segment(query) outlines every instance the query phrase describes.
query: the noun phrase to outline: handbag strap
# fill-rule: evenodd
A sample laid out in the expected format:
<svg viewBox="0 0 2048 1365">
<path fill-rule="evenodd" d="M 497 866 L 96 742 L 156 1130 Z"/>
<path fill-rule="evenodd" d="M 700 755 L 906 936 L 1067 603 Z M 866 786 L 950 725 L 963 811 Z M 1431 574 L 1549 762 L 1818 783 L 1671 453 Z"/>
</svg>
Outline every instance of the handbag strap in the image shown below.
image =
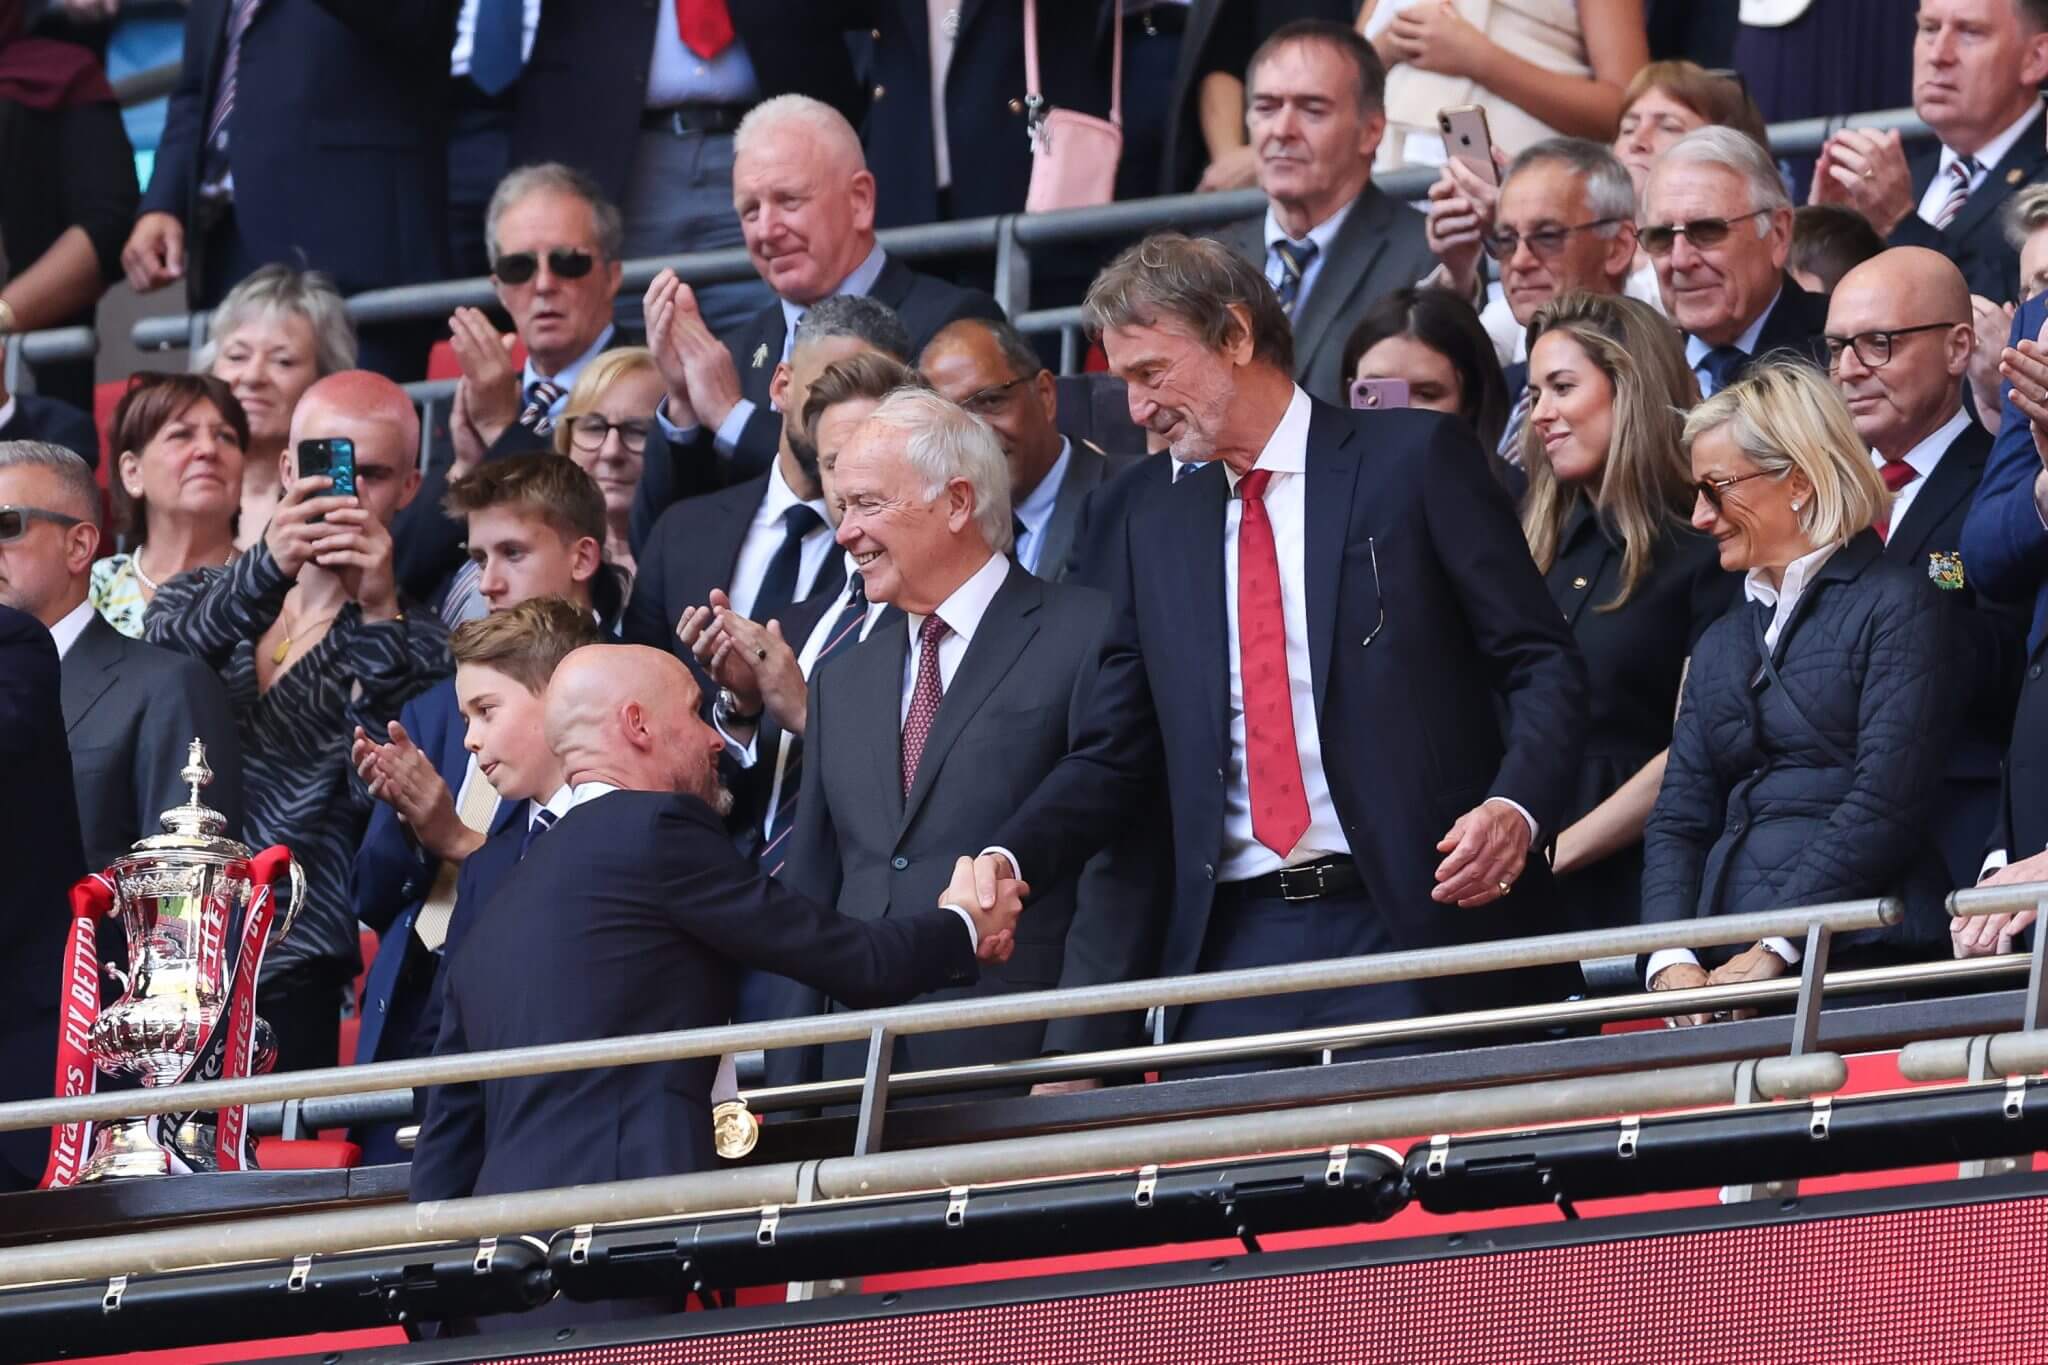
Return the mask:
<svg viewBox="0 0 2048 1365">
<path fill-rule="evenodd" d="M 1038 56 L 1037 0 L 1024 0 L 1024 50 L 1028 105 L 1034 111 L 1044 108 L 1044 103 Z M 1113 45 L 1111 123 L 1121 130 L 1121 82 L 1123 51 L 1123 0 L 1113 0 Z"/>
<path fill-rule="evenodd" d="M 1854 767 L 1854 759 L 1811 721 L 1783 682 L 1775 665 L 1771 648 L 1766 640 L 1762 612 L 1752 614 L 1753 627 L 1762 662 L 1762 671 L 1799 724 L 1830 759 L 1843 767 Z"/>
</svg>

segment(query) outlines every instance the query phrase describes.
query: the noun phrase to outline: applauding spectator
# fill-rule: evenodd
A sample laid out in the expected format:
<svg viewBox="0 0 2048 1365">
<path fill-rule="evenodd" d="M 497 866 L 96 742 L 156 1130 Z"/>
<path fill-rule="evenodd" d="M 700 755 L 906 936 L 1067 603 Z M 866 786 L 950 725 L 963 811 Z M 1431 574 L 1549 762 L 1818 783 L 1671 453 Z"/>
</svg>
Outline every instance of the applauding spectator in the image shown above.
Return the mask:
<svg viewBox="0 0 2048 1365">
<path fill-rule="evenodd" d="M 348 867 L 370 812 L 370 799 L 354 782 L 348 754 L 354 729 L 381 734 L 407 700 L 448 671 L 447 635 L 437 619 L 400 598 L 388 524 L 417 490 L 418 415 L 401 389 L 377 375 L 349 370 L 322 380 L 305 394 L 294 413 L 285 493 L 262 541 L 224 568 L 201 569 L 164 586 L 145 620 L 147 639 L 202 659 L 222 676 L 237 714 L 243 745 L 247 843 L 287 845 L 307 875 L 307 896 L 299 924 L 266 958 L 259 1010 L 277 1032 L 280 1070 L 336 1064 L 341 990 L 361 967 Z M 339 438 L 353 441 L 357 495 L 334 494 L 328 477 L 296 474 L 303 441 Z"/>
<path fill-rule="evenodd" d="M 95 562 L 92 577 L 92 603 L 119 632 L 132 638 L 142 637 L 144 613 L 162 585 L 188 570 L 225 565 L 236 553 L 236 525 L 249 432 L 246 416 L 225 383 L 209 375 L 139 372 L 116 406 L 109 432 L 114 450 L 113 507 L 129 550 Z"/>
</svg>

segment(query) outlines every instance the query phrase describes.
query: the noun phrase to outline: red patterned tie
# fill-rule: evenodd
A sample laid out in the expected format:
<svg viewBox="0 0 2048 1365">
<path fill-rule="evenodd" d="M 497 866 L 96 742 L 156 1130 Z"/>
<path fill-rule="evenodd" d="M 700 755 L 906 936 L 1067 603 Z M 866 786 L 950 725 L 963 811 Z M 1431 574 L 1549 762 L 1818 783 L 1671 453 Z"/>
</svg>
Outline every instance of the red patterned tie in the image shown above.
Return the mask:
<svg viewBox="0 0 2048 1365">
<path fill-rule="evenodd" d="M 1918 471 L 1905 460 L 1886 460 L 1880 467 L 1880 474 L 1889 491 L 1895 495 L 1919 477 Z M 1887 510 L 1880 514 L 1873 525 L 1883 539 L 1889 541 L 1891 516 L 1888 504 Z"/>
<path fill-rule="evenodd" d="M 685 45 L 696 55 L 706 60 L 714 59 L 733 43 L 735 34 L 726 0 L 675 0 L 680 37 Z"/>
<path fill-rule="evenodd" d="M 1263 500 L 1272 471 L 1254 469 L 1238 483 L 1242 512 L 1238 536 L 1238 644 L 1246 732 L 1246 763 L 1253 831 L 1258 841 L 1283 858 L 1291 853 L 1310 824 L 1292 713 L 1284 614 L 1274 532 Z"/>
<path fill-rule="evenodd" d="M 903 723 L 902 734 L 901 777 L 903 793 L 907 798 L 913 786 L 922 752 L 943 696 L 937 649 L 950 630 L 946 623 L 933 614 L 924 620 L 919 632 L 920 648 L 910 706 Z"/>
</svg>

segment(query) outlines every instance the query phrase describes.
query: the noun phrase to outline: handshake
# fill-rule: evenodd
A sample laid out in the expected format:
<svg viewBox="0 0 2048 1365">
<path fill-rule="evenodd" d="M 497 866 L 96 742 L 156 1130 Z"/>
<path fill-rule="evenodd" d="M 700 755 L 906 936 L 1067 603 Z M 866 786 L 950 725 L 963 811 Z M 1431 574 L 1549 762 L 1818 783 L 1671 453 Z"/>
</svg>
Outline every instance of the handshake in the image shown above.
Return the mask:
<svg viewBox="0 0 2048 1365">
<path fill-rule="evenodd" d="M 1008 961 L 1014 949 L 1014 931 L 1022 910 L 1023 900 L 1030 892 L 1029 885 L 1016 877 L 1006 858 L 985 853 L 977 858 L 959 857 L 951 881 L 939 897 L 939 905 L 960 910 L 973 921 L 978 937 L 977 956 L 980 961 L 998 963 Z"/>
</svg>

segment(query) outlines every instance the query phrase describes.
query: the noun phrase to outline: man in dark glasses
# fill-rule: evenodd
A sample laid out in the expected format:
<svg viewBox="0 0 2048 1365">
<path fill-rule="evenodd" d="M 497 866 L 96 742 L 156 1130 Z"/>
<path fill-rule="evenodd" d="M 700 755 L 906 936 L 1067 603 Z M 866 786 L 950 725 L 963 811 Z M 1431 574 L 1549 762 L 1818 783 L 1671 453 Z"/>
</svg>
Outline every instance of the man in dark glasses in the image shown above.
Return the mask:
<svg viewBox="0 0 2048 1365">
<path fill-rule="evenodd" d="M 1771 155 L 1749 137 L 1726 127 L 1699 128 L 1668 148 L 1655 164 L 1644 192 L 1637 235 L 1654 263 L 1666 310 L 1686 335 L 1687 354 L 1705 397 L 1738 380 L 1756 357 L 1785 348 L 1822 363 L 1826 301 L 1804 291 L 1784 272 L 1790 249 L 1792 208 Z"/>
</svg>

